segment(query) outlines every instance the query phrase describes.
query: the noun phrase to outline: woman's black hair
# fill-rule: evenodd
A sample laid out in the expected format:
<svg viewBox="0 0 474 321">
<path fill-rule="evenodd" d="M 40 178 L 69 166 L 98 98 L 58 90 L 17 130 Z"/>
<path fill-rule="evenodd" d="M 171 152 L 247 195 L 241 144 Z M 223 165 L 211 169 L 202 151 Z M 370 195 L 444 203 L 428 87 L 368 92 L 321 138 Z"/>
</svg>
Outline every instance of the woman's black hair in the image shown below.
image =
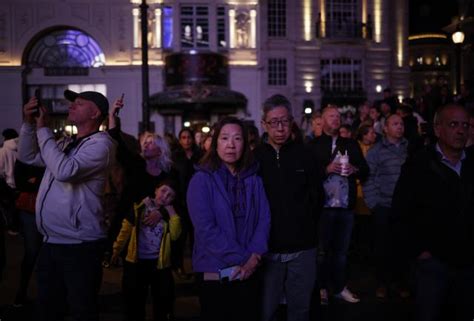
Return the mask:
<svg viewBox="0 0 474 321">
<path fill-rule="evenodd" d="M 235 168 L 237 173 L 244 170 L 252 164 L 253 160 L 253 156 L 251 151 L 250 151 L 248 139 L 247 129 L 244 123 L 239 119 L 235 117 L 230 116 L 222 119 L 217 123 L 215 124 L 214 131 L 212 138 L 210 149 L 204 156 L 201 160 L 200 164 L 213 170 L 218 169 L 222 162 L 217 152 L 217 146 L 220 133 L 222 129 L 225 125 L 232 124 L 238 125 L 242 131 L 242 138 L 244 143 L 242 156 L 237 162 Z"/>
</svg>

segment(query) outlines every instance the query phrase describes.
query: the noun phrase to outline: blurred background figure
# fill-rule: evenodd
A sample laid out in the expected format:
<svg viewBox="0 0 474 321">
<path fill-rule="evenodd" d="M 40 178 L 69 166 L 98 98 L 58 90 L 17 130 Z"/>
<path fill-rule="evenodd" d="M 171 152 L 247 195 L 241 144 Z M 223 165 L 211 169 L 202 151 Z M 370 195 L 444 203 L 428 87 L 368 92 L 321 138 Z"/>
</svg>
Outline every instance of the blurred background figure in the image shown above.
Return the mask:
<svg viewBox="0 0 474 321">
<path fill-rule="evenodd" d="M 19 220 L 15 208 L 15 203 L 16 193 L 15 191 L 16 187 L 14 173 L 15 162 L 17 158 L 18 138 L 18 134 L 16 130 L 11 128 L 7 128 L 2 132 L 3 140 L 3 146 L 0 150 L 0 179 L 5 181 L 4 187 L 5 191 L 2 197 L 3 201 L 3 212 L 7 229 L 9 234 L 14 235 L 18 234 L 19 224 Z"/>
<path fill-rule="evenodd" d="M 254 125 L 249 125 L 247 126 L 248 134 L 248 138 L 250 150 L 254 150 L 255 148 L 259 146 L 260 142 L 260 138 L 258 128 Z"/>
<path fill-rule="evenodd" d="M 212 135 L 208 133 L 203 138 L 201 144 L 201 149 L 204 154 L 208 152 L 211 146 L 212 139 Z"/>
<path fill-rule="evenodd" d="M 341 127 L 339 129 L 339 133 L 340 137 L 348 138 L 352 138 L 352 127 L 350 125 L 346 124 L 345 125 L 341 125 Z"/>
<path fill-rule="evenodd" d="M 199 147 L 201 146 L 202 140 L 204 136 L 204 133 L 200 131 L 196 131 L 194 135 L 194 140 L 196 145 Z"/>
<path fill-rule="evenodd" d="M 174 163 L 174 168 L 178 171 L 179 185 L 179 191 L 177 199 L 179 206 L 178 212 L 180 213 L 182 229 L 179 239 L 172 243 L 172 266 L 176 276 L 185 279 L 190 278 L 184 268 L 184 251 L 192 248 L 193 240 L 193 225 L 191 224 L 185 199 L 189 183 L 195 172 L 194 166 L 197 165 L 202 156 L 202 151 L 196 144 L 193 131 L 189 128 L 183 128 L 178 135 L 179 146 L 175 151 L 172 158 Z"/>
<path fill-rule="evenodd" d="M 14 172 L 17 190 L 19 193 L 15 203 L 20 221 L 20 232 L 23 238 L 24 244 L 24 252 L 20 270 L 20 275 L 19 284 L 13 306 L 20 307 L 30 302 L 27 293 L 29 282 L 35 266 L 36 262 L 42 243 L 42 236 L 37 229 L 35 219 L 36 211 L 35 207 L 36 199 L 39 188 L 44 172 L 44 168 L 28 165 L 17 160 L 15 164 Z"/>
</svg>

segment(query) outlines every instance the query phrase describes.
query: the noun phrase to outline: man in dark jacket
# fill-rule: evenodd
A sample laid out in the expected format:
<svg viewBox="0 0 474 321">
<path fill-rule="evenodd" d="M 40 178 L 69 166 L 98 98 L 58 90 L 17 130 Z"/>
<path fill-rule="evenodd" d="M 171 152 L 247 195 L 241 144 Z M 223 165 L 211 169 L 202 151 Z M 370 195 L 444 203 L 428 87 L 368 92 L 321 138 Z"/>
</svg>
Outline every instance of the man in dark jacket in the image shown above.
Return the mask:
<svg viewBox="0 0 474 321">
<path fill-rule="evenodd" d="M 282 297 L 285 293 L 287 304 L 287 321 L 309 321 L 309 316 L 311 299 L 316 277 L 316 227 L 321 199 L 321 181 L 316 159 L 304 145 L 291 139 L 291 129 L 293 122 L 291 103 L 283 95 L 274 95 L 266 100 L 263 107 L 263 114 L 262 125 L 268 135 L 268 140 L 255 149 L 255 154 L 261 165 L 261 173 L 271 212 L 271 224 L 269 250 L 264 263 L 263 320 L 267 321 L 272 320 Z"/>
<path fill-rule="evenodd" d="M 416 260 L 416 321 L 441 320 L 443 306 L 449 306 L 449 320 L 473 320 L 474 314 L 474 159 L 472 154 L 464 151 L 469 131 L 469 116 L 463 107 L 451 104 L 437 110 L 434 121 L 434 128 L 438 141 L 435 146 L 422 150 L 409 159 L 402 168 L 401 175 L 396 187 L 392 207 L 399 218 L 405 239 L 406 253 Z"/>
<path fill-rule="evenodd" d="M 339 129 L 341 125 L 340 114 L 336 106 L 327 106 L 323 112 L 323 134 L 314 140 L 311 145 L 324 171 L 325 178 L 324 183 L 325 199 L 319 225 L 320 247 L 320 257 L 321 263 L 320 272 L 321 302 L 326 305 L 328 298 L 329 279 L 333 281 L 331 285 L 336 297 L 355 304 L 360 300 L 345 287 L 345 271 L 347 252 L 349 247 L 354 220 L 354 209 L 356 197 L 356 179 L 364 181 L 368 174 L 369 170 L 358 143 L 352 139 L 339 137 Z"/>
</svg>

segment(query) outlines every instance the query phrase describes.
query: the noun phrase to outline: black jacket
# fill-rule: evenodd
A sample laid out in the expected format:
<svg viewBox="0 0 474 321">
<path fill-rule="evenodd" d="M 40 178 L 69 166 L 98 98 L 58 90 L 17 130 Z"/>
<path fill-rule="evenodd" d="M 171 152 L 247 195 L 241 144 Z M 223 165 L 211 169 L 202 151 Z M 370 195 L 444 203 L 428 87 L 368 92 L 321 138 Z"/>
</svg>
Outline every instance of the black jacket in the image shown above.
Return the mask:
<svg viewBox="0 0 474 321">
<path fill-rule="evenodd" d="M 327 178 L 326 167 L 332 162 L 338 150 L 342 155 L 347 151 L 349 158 L 349 162 L 359 170 L 356 173 L 348 177 L 349 189 L 349 207 L 350 209 L 354 208 L 356 199 L 356 178 L 363 182 L 368 176 L 369 172 L 369 168 L 358 143 L 353 139 L 338 137 L 336 141 L 336 148 L 334 152 L 332 150 L 332 137 L 329 136 L 323 133 L 321 136 L 316 138 L 309 144 L 317 158 L 322 170 L 321 176 L 325 179 Z"/>
<path fill-rule="evenodd" d="M 424 251 L 429 251 L 433 256 L 450 265 L 460 267 L 474 264 L 474 155 L 468 151 L 462 163 L 461 176 L 441 162 L 441 156 L 432 146 L 419 152 L 411 158 L 403 165 L 401 175 L 396 187 L 392 203 L 392 208 L 395 220 L 401 228 L 400 235 L 404 236 L 402 240 L 408 254 L 415 258 Z"/>
<path fill-rule="evenodd" d="M 277 253 L 291 253 L 316 247 L 317 224 L 323 197 L 321 179 L 319 175 L 320 171 L 316 159 L 309 149 L 301 143 L 297 143 L 290 140 L 279 149 L 278 153 L 269 143 L 264 143 L 257 147 L 254 152 L 257 159 L 260 163 L 260 173 L 270 205 L 271 215 L 271 225 L 269 251 Z"/>
</svg>

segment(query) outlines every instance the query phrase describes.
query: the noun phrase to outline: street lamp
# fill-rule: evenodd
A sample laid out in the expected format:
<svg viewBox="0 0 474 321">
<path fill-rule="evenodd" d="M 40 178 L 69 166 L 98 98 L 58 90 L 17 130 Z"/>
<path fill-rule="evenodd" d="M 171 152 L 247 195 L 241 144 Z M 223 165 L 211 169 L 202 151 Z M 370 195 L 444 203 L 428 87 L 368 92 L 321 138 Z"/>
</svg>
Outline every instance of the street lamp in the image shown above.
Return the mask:
<svg viewBox="0 0 474 321">
<path fill-rule="evenodd" d="M 455 45 L 456 59 L 456 92 L 458 95 L 460 91 L 461 75 L 461 47 L 463 42 L 465 38 L 465 33 L 460 30 L 459 25 L 456 30 L 452 35 L 452 40 Z"/>
</svg>

